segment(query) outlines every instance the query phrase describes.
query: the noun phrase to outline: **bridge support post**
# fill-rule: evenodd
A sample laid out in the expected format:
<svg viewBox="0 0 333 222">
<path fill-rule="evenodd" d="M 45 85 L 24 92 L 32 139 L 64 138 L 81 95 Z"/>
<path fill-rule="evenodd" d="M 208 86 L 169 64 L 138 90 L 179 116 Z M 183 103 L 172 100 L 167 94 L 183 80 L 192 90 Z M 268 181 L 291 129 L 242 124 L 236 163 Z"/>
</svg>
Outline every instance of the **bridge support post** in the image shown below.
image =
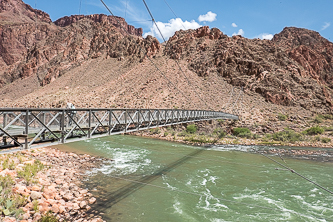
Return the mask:
<svg viewBox="0 0 333 222">
<path fill-rule="evenodd" d="M 160 113 L 158 109 L 157 111 L 157 127 L 159 127 L 160 123 Z"/>
<path fill-rule="evenodd" d="M 124 118 L 125 116 L 125 134 L 127 131 L 127 118 L 128 112 L 127 114 L 127 109 L 125 109 Z"/>
<path fill-rule="evenodd" d="M 138 110 L 137 119 L 137 130 L 139 130 L 141 123 L 140 125 L 140 121 L 141 109 Z"/>
<path fill-rule="evenodd" d="M 7 113 L 4 113 L 3 116 L 3 127 L 4 129 L 7 125 Z"/>
<path fill-rule="evenodd" d="M 112 110 L 109 110 L 109 118 L 108 127 L 109 125 L 108 130 L 108 135 L 111 135 L 111 131 L 112 117 Z"/>
<path fill-rule="evenodd" d="M 65 110 L 62 110 L 61 120 L 60 122 L 61 138 L 61 143 L 65 143 Z"/>
<path fill-rule="evenodd" d="M 89 113 L 88 126 L 88 139 L 91 138 L 91 121 L 92 113 L 91 109 L 89 109 Z"/>
<path fill-rule="evenodd" d="M 25 123 L 25 133 L 27 136 L 25 138 L 25 149 L 28 149 L 28 137 L 29 131 L 28 133 L 29 125 L 29 110 L 26 110 Z"/>
</svg>

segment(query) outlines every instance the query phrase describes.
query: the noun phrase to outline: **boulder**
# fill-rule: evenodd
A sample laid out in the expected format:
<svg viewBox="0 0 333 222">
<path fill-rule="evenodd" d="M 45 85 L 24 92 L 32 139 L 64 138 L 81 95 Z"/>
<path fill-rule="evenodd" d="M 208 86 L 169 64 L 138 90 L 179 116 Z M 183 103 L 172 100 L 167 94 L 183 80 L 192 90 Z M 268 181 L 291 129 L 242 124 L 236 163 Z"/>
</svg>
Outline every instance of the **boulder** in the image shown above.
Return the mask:
<svg viewBox="0 0 333 222">
<path fill-rule="evenodd" d="M 32 191 L 30 197 L 32 200 L 37 200 L 42 198 L 42 193 L 34 191 Z"/>
</svg>

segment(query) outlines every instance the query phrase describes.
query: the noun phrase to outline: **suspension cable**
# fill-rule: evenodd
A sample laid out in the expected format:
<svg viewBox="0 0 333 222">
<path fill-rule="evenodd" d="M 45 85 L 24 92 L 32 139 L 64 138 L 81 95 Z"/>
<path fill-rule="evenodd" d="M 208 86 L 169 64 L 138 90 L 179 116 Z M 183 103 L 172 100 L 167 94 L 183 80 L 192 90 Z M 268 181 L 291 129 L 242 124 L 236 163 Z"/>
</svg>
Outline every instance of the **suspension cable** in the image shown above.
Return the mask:
<svg viewBox="0 0 333 222">
<path fill-rule="evenodd" d="M 271 160 L 284 168 L 292 173 L 293 173 L 306 180 L 320 188 L 333 195 L 333 192 L 327 189 L 315 182 L 309 179 L 297 172 L 291 168 L 281 163 L 266 155 L 260 152 L 256 152 Z"/>
<path fill-rule="evenodd" d="M 155 25 L 159 32 L 159 33 L 161 36 L 164 42 L 166 42 L 166 40 L 163 35 L 156 22 L 156 21 L 153 16 L 148 6 L 145 1 L 146 0 L 143 0 L 145 6 L 148 12 L 152 19 L 152 21 Z M 189 84 L 190 85 L 194 85 L 198 88 L 199 88 L 196 84 L 192 84 L 189 79 L 184 72 L 181 67 L 178 61 L 179 60 L 174 60 L 176 63 L 179 69 L 184 76 L 187 81 Z M 201 101 L 209 108 L 207 109 L 213 110 L 200 96 L 194 88 L 195 95 L 196 94 Z M 166 49 L 168 44 L 167 42 Z"/>
<path fill-rule="evenodd" d="M 160 73 L 168 82 L 170 84 L 187 100 L 190 104 L 193 103 L 195 107 L 195 105 L 194 102 L 187 97 L 183 92 L 179 90 L 177 86 L 172 83 L 166 76 L 157 66 L 147 54 L 148 54 L 148 50 L 146 53 L 144 52 L 143 51 L 141 46 L 135 41 L 135 43 L 139 48 L 140 52 L 144 53 L 144 58 L 145 56 L 153 65 Z M 119 26 L 120 27 L 127 33 L 129 34 L 127 30 L 122 26 L 118 20 L 118 18 L 114 16 L 114 15 L 107 5 L 105 4 L 103 0 L 100 0 L 111 15 L 115 17 Z"/>
<path fill-rule="evenodd" d="M 168 1 L 164 0 L 165 3 L 169 8 L 172 12 L 176 18 L 179 18 L 170 6 L 167 2 Z M 180 22 L 184 29 L 185 30 L 186 29 L 181 19 L 181 22 Z"/>
</svg>

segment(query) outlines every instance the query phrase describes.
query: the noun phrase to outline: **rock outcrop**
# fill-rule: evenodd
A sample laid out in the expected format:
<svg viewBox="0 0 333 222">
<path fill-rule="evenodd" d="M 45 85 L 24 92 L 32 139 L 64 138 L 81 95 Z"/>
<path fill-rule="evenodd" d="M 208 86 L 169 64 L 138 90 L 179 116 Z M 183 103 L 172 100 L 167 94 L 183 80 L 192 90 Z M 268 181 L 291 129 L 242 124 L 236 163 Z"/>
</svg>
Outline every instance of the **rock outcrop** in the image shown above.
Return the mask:
<svg viewBox="0 0 333 222">
<path fill-rule="evenodd" d="M 7 19 L 1 20 L 0 33 L 0 65 L 2 68 L 0 72 L 0 87 L 13 82 L 19 79 L 23 79 L 31 76 L 36 75 L 40 87 L 48 84 L 66 72 L 78 66 L 85 61 L 89 59 L 93 59 L 102 56 L 117 58 L 136 54 L 139 59 L 144 57 L 144 53 L 138 49 L 142 47 L 149 51 L 149 55 L 159 52 L 160 44 L 156 39 L 150 38 L 142 39 L 142 28 L 137 29 L 127 24 L 124 19 L 117 17 L 102 15 L 78 16 L 65 17 L 58 20 L 53 24 L 47 14 L 40 11 L 32 9 L 29 5 L 24 4 L 21 0 L 7 0 L 1 2 L 0 7 L 1 8 L 0 17 Z M 15 23 L 9 18 L 16 17 Z M 126 27 L 126 31 L 121 27 Z"/>
<path fill-rule="evenodd" d="M 97 23 L 110 22 L 113 26 L 117 27 L 122 34 L 126 35 L 130 34 L 131 35 L 142 36 L 143 32 L 142 28 L 136 28 L 133 26 L 127 24 L 124 18 L 119 17 L 115 16 L 109 16 L 102 14 L 94 14 L 92 15 L 76 15 L 66 16 L 55 21 L 54 23 L 58 26 L 64 27 L 70 25 L 79 21 L 80 20 L 84 19 L 88 19 L 93 21 Z"/>
<path fill-rule="evenodd" d="M 189 68 L 195 72 L 200 76 L 208 76 L 212 72 L 218 72 L 220 76 L 227 80 L 230 84 L 242 87 L 260 94 L 265 97 L 268 101 L 278 105 L 294 106 L 299 105 L 307 109 L 315 109 L 332 110 L 333 106 L 332 102 L 333 88 L 333 44 L 322 37 L 316 32 L 308 30 L 296 28 L 286 28 L 279 34 L 275 35 L 272 40 L 248 39 L 238 36 L 228 37 L 218 30 L 206 27 L 202 27 L 197 30 L 182 31 L 176 32 L 174 36 L 169 39 L 165 52 L 165 54 L 173 59 L 187 59 Z"/>
</svg>

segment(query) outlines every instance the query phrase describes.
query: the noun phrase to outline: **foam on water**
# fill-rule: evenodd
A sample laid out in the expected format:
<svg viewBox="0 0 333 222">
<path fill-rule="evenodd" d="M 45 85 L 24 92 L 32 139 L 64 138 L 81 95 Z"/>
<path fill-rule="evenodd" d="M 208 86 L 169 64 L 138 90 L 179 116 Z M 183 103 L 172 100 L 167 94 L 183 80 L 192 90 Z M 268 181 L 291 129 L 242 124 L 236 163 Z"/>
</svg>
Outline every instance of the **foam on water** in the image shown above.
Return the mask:
<svg viewBox="0 0 333 222">
<path fill-rule="evenodd" d="M 104 142 L 97 145 L 99 146 L 94 149 L 105 151 L 113 160 L 110 162 L 106 162 L 102 167 L 98 169 L 94 169 L 87 173 L 95 173 L 100 172 L 104 174 L 110 174 L 112 173 L 118 175 L 128 175 L 133 174 L 137 172 L 141 169 L 147 166 L 151 166 L 151 159 L 147 158 L 147 155 L 151 152 L 142 148 L 140 149 L 131 147 L 129 148 L 119 147 L 113 148 L 115 147 L 110 147 L 108 142 Z"/>
</svg>

